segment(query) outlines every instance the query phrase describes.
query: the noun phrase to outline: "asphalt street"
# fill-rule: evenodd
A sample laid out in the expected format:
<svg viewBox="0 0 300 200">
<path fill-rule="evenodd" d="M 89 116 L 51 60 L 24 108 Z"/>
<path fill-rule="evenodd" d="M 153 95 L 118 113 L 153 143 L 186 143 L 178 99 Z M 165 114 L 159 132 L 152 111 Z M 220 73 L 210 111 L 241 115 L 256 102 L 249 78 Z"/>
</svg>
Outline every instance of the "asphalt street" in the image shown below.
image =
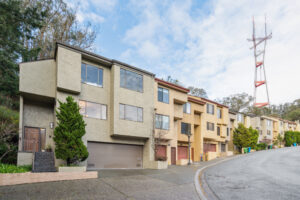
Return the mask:
<svg viewBox="0 0 300 200">
<path fill-rule="evenodd" d="M 263 199 L 282 200 L 286 199 L 291 200 L 300 200 L 300 147 L 288 147 L 290 148 L 285 148 L 255 152 L 229 160 L 208 168 L 204 171 L 201 177 L 201 181 L 203 185 L 205 193 L 208 195 L 209 199 L 214 199 L 231 200 L 235 199 L 242 200 L 259 200 Z"/>
<path fill-rule="evenodd" d="M 194 180 L 195 174 L 198 169 L 210 164 L 217 162 L 224 158 L 220 158 L 209 162 L 204 162 L 189 166 L 171 166 L 167 169 L 161 170 L 142 169 L 114 170 L 100 170 L 98 179 L 49 182 L 8 186 L 4 186 L 0 187 L 0 199 L 10 200 L 14 199 L 14 200 L 55 199 L 71 200 L 76 199 L 82 199 L 125 200 L 169 200 L 198 200 L 199 198 L 194 185 Z"/>
</svg>

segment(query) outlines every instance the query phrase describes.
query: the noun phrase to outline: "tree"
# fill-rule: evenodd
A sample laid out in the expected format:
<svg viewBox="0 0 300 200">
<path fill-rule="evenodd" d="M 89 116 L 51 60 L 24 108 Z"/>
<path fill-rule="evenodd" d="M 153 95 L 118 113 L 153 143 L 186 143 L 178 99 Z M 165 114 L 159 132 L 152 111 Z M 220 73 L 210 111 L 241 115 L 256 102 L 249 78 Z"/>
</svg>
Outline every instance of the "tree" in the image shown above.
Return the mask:
<svg viewBox="0 0 300 200">
<path fill-rule="evenodd" d="M 233 143 L 239 150 L 240 152 L 243 147 L 248 147 L 255 148 L 258 138 L 259 135 L 257 130 L 253 129 L 252 127 L 248 128 L 246 128 L 241 122 L 239 125 L 238 123 L 238 128 L 235 128 L 233 132 Z"/>
<path fill-rule="evenodd" d="M 56 145 L 55 148 L 55 153 L 57 158 L 62 159 L 66 161 L 68 166 L 71 164 L 75 164 L 81 161 L 86 160 L 88 156 L 88 152 L 86 147 L 83 143 L 82 138 L 85 134 L 85 127 L 86 125 L 84 121 L 82 116 L 79 111 L 80 109 L 78 105 L 71 96 L 68 96 L 65 103 L 59 101 L 60 106 L 56 112 L 56 115 L 58 122 L 54 132 L 54 140 Z"/>
<path fill-rule="evenodd" d="M 14 164 L 16 163 L 18 139 L 19 118 L 19 114 L 15 111 L 10 109 L 3 106 L 0 106 L 0 162 Z"/>
<path fill-rule="evenodd" d="M 47 58 L 55 56 L 54 55 L 55 42 L 63 42 L 73 46 L 88 50 L 92 50 L 94 42 L 96 38 L 96 31 L 92 27 L 90 23 L 84 25 L 80 25 L 76 17 L 76 10 L 71 8 L 62 0 L 24 0 L 24 6 L 34 7 L 36 4 L 40 4 L 39 9 L 47 13 L 45 21 L 42 27 L 38 31 L 36 36 L 32 43 L 32 47 L 35 48 L 39 47 L 40 49 L 38 56 L 39 59 Z M 25 46 L 31 46 L 25 40 Z"/>
<path fill-rule="evenodd" d="M 18 0 L 0 0 L 0 11 L 1 15 L 0 20 L 0 74 L 1 77 L 0 82 L 0 90 L 2 96 L 7 96 L 12 98 L 17 99 L 18 93 L 18 68 L 17 63 L 22 57 L 22 61 L 27 61 L 31 58 L 35 58 L 40 48 L 32 47 L 28 47 L 24 46 L 23 41 L 27 40 L 29 45 L 34 37 L 34 33 L 40 28 L 41 28 L 45 14 L 44 12 L 38 10 L 38 6 L 26 7 L 23 6 L 22 1 Z"/>
<path fill-rule="evenodd" d="M 253 101 L 253 97 L 249 95 L 246 93 L 239 93 L 241 94 L 236 94 L 225 97 L 220 100 L 217 100 L 221 103 L 228 106 L 229 107 L 233 110 L 237 112 L 241 111 L 242 109 L 247 108 L 249 107 L 251 102 Z"/>
<path fill-rule="evenodd" d="M 189 94 L 199 97 L 208 98 L 206 91 L 202 88 L 198 88 L 191 86 L 189 86 L 188 89 L 190 90 Z"/>
<path fill-rule="evenodd" d="M 278 135 L 275 142 L 274 143 L 275 146 L 276 142 L 278 146 L 278 143 L 280 148 L 284 139 L 282 135 L 280 134 L 278 134 Z"/>
</svg>

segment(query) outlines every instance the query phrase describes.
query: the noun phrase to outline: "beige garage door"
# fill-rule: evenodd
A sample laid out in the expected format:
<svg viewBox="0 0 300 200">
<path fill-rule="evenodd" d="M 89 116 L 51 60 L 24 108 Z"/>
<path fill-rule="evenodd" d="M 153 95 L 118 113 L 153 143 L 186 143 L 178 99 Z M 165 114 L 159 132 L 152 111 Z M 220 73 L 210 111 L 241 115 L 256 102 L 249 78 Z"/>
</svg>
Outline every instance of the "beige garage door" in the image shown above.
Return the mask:
<svg viewBox="0 0 300 200">
<path fill-rule="evenodd" d="M 92 142 L 88 142 L 88 149 L 89 155 L 87 163 L 88 163 L 88 168 L 91 169 L 114 168 L 142 168 L 142 156 L 143 146 L 134 145 L 118 144 L 102 143 Z"/>
</svg>

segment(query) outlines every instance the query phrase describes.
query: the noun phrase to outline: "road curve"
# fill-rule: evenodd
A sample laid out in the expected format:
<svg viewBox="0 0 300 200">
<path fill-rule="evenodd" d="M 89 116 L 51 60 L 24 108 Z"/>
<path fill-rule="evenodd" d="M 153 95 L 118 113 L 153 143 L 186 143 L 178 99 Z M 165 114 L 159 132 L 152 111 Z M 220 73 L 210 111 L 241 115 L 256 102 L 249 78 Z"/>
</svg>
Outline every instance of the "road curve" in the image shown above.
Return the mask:
<svg viewBox="0 0 300 200">
<path fill-rule="evenodd" d="M 207 199 L 214 199 L 231 200 L 235 199 L 242 200 L 263 200 L 268 199 L 277 200 L 289 199 L 287 200 L 300 199 L 300 147 L 290 147 L 288 148 L 277 149 L 257 152 L 226 161 L 206 169 L 201 176 L 201 182 L 205 192 L 209 198 Z"/>
</svg>

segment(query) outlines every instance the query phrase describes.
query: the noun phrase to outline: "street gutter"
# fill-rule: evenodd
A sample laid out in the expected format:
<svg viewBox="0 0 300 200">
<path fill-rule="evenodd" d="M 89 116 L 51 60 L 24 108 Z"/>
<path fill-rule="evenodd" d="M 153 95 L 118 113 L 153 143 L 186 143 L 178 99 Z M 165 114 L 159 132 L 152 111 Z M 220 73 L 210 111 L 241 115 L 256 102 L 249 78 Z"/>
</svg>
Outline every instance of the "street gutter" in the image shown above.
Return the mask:
<svg viewBox="0 0 300 200">
<path fill-rule="evenodd" d="M 203 184 L 201 181 L 201 177 L 204 171 L 208 168 L 214 166 L 223 162 L 231 160 L 237 158 L 241 157 L 242 155 L 249 155 L 247 154 L 244 154 L 240 155 L 231 156 L 223 160 L 221 160 L 215 163 L 210 164 L 201 168 L 197 170 L 195 175 L 194 178 L 194 183 L 196 190 L 197 193 L 200 199 L 201 200 L 208 200 L 206 192 L 204 191 Z M 217 197 L 214 199 L 218 199 Z"/>
</svg>

